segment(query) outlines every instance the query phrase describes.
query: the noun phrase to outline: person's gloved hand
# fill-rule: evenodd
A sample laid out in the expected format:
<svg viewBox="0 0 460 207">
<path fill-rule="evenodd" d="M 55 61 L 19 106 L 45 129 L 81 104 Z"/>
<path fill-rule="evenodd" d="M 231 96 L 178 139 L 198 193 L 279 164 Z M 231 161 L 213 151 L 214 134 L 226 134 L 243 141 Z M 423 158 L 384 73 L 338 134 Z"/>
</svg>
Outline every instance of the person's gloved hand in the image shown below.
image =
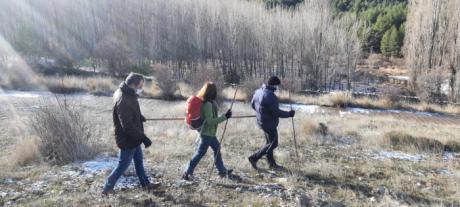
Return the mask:
<svg viewBox="0 0 460 207">
<path fill-rule="evenodd" d="M 141 122 L 146 122 L 146 118 L 142 115 L 141 116 Z"/>
<path fill-rule="evenodd" d="M 289 113 L 290 117 L 294 117 L 295 116 L 295 112 L 296 111 L 293 110 L 289 111 Z"/>
<path fill-rule="evenodd" d="M 143 143 L 145 146 L 145 148 L 147 148 L 151 146 L 152 144 L 152 142 L 149 138 L 145 137 L 143 141 Z"/>
<path fill-rule="evenodd" d="M 226 119 L 228 119 L 232 117 L 232 112 L 230 108 L 226 113 L 225 115 Z"/>
</svg>

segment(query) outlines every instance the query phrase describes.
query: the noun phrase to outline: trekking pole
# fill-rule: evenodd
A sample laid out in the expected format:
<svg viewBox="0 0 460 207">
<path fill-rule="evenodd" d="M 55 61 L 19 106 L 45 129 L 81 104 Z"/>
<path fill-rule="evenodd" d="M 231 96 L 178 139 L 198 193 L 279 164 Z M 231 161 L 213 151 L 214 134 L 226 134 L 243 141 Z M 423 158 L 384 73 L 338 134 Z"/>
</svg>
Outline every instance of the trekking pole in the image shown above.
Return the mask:
<svg viewBox="0 0 460 207">
<path fill-rule="evenodd" d="M 146 119 L 146 121 L 174 121 L 185 120 L 185 118 L 148 118 L 150 119 Z"/>
<path fill-rule="evenodd" d="M 222 149 L 222 142 L 225 136 L 226 131 L 228 122 L 228 118 L 225 123 L 221 138 L 219 142 L 221 145 L 220 149 L 221 149 Z M 235 85 L 235 90 L 233 98 L 230 106 L 230 110 L 232 110 L 233 105 L 235 101 L 238 89 L 238 85 L 235 84 L 234 87 Z M 214 166 L 212 166 L 210 171 L 208 179 L 211 177 L 213 172 Z M 219 152 L 217 153 L 220 153 L 220 151 L 219 149 Z"/>
<path fill-rule="evenodd" d="M 294 121 L 294 117 L 291 117 L 292 127 L 293 134 L 293 138 L 295 149 L 296 156 L 297 160 L 297 162 L 299 161 L 299 157 L 297 143 L 296 138 L 296 134 Z M 289 92 L 289 98 L 291 112 L 293 110 L 292 103 L 291 95 L 291 91 L 289 88 L 288 94 Z"/>
<path fill-rule="evenodd" d="M 147 121 L 182 121 L 186 119 L 184 118 L 171 118 L 165 117 L 167 118 L 151 118 L 145 120 Z M 249 118 L 253 118 L 257 116 L 254 115 L 242 115 L 238 116 L 232 116 L 232 119 L 236 119 Z"/>
</svg>

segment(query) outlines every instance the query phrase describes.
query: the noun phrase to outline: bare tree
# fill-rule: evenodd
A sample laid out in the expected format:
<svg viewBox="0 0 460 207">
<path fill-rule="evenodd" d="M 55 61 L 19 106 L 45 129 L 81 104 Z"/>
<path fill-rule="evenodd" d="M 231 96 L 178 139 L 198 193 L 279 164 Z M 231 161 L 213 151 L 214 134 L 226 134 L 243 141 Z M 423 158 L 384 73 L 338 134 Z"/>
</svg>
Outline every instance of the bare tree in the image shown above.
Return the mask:
<svg viewBox="0 0 460 207">
<path fill-rule="evenodd" d="M 406 25 L 405 54 L 408 66 L 411 70 L 411 74 L 414 85 L 414 90 L 418 91 L 422 97 L 427 97 L 426 94 L 440 93 L 441 83 L 448 82 L 449 87 L 448 94 L 451 101 L 457 101 L 460 93 L 458 69 L 460 65 L 459 47 L 460 47 L 459 29 L 460 19 L 460 2 L 456 1 L 413 0 L 411 0 L 409 6 L 409 13 Z M 431 86 L 426 86 L 431 82 Z"/>
<path fill-rule="evenodd" d="M 89 59 L 122 74 L 134 66 L 143 66 L 158 63 L 166 66 L 177 80 L 190 78 L 192 74 L 204 68 L 211 68 L 221 74 L 223 82 L 242 83 L 275 75 L 295 81 L 304 88 L 319 90 L 331 89 L 338 82 L 347 81 L 348 89 L 352 89 L 353 74 L 360 54 L 357 33 L 357 19 L 353 17 L 333 18 L 329 1 L 308 0 L 294 9 L 274 8 L 268 11 L 265 5 L 255 1 L 199 0 L 155 0 L 151 1 L 143 0 L 102 0 L 98 1 L 82 0 L 78 1 L 64 0 L 0 0 L 0 6 L 11 8 L 5 13 L 0 14 L 0 32 L 8 42 L 16 43 L 21 26 L 27 25 L 35 35 L 33 39 L 41 45 L 33 54 L 14 46 L 22 55 L 46 56 L 76 64 Z M 32 42 L 26 38 L 22 42 Z"/>
</svg>

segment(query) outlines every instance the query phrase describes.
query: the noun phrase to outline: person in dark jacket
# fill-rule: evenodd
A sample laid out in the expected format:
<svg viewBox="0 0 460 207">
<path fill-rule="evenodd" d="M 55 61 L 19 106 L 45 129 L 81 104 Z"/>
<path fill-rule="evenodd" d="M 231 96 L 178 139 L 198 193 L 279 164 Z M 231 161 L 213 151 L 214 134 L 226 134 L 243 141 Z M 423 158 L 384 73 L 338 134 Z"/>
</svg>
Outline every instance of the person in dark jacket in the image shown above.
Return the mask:
<svg viewBox="0 0 460 207">
<path fill-rule="evenodd" d="M 143 153 L 141 147 L 142 142 L 146 148 L 152 144 L 151 140 L 144 134 L 144 130 L 143 123 L 145 119 L 141 113 L 137 95 L 141 94 L 144 82 L 144 78 L 141 74 L 131 73 L 121 85 L 118 90 L 114 93 L 113 122 L 115 130 L 115 135 L 116 143 L 120 150 L 118 164 L 107 179 L 102 194 L 105 196 L 112 192 L 115 185 L 120 176 L 125 172 L 133 159 L 134 162 L 136 173 L 139 178 L 141 186 L 147 190 L 154 187 L 150 182 L 148 177 L 145 172 L 143 162 Z"/>
<path fill-rule="evenodd" d="M 279 122 L 279 118 L 285 118 L 294 117 L 296 111 L 284 111 L 279 109 L 278 99 L 274 92 L 278 89 L 277 88 L 281 83 L 280 79 L 276 76 L 272 76 L 268 81 L 268 85 L 264 85 L 256 91 L 251 102 L 252 107 L 256 112 L 257 122 L 258 126 L 262 129 L 265 135 L 266 141 L 266 145 L 248 158 L 251 165 L 254 169 L 258 169 L 257 164 L 258 160 L 264 156 L 266 156 L 269 165 L 271 169 L 281 169 L 282 167 L 277 164 L 274 158 L 274 151 L 278 144 L 278 134 L 277 129 Z"/>
</svg>

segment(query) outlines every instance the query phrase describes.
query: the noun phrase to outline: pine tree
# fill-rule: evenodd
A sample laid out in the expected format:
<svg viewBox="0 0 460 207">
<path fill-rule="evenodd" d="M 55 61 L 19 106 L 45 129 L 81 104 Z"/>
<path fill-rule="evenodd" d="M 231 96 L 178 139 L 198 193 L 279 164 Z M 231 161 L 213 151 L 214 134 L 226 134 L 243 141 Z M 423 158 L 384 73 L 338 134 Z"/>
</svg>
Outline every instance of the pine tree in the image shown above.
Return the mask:
<svg viewBox="0 0 460 207">
<path fill-rule="evenodd" d="M 399 44 L 399 32 L 394 25 L 391 29 L 390 35 L 389 38 L 389 49 L 390 55 L 394 57 L 399 56 L 400 47 Z"/>
<path fill-rule="evenodd" d="M 391 55 L 390 38 L 392 29 L 388 30 L 387 30 L 383 36 L 381 41 L 381 45 L 380 47 L 382 54 L 388 57 L 392 56 Z"/>
</svg>

